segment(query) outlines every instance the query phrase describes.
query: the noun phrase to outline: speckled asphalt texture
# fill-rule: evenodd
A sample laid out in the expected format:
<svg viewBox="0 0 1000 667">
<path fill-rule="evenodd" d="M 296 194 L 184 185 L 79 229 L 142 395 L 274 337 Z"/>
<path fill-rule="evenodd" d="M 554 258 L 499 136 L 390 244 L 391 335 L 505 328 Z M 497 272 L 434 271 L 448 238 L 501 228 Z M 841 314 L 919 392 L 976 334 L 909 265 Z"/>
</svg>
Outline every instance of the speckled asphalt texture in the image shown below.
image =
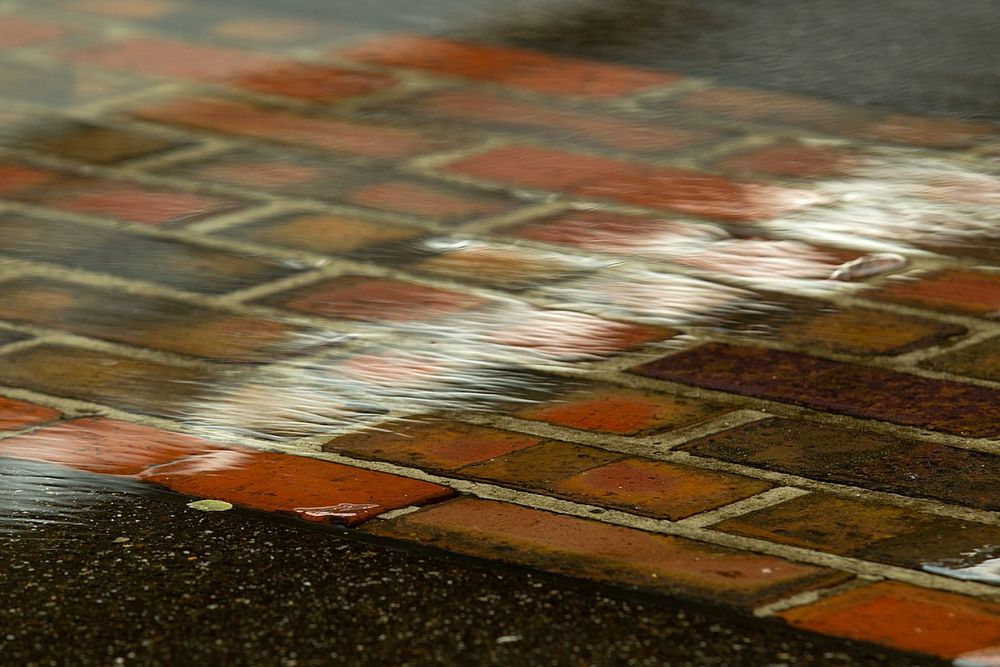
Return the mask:
<svg viewBox="0 0 1000 667">
<path fill-rule="evenodd" d="M 7 462 L 3 478 L 17 483 L 0 485 L 4 503 L 0 510 L 0 556 L 6 565 L 0 575 L 0 613 L 4 619 L 0 645 L 3 665 L 287 665 L 724 665 L 731 666 L 866 665 L 905 666 L 937 663 L 796 632 L 776 624 L 759 624 L 709 609 L 678 608 L 665 600 L 431 554 L 406 552 L 382 543 L 362 542 L 340 531 L 234 511 L 207 513 L 188 508 L 184 496 L 138 494 L 127 485 L 109 489 L 101 479 L 62 478 L 50 466 Z M 46 517 L 51 523 L 19 526 L 17 519 Z"/>
</svg>

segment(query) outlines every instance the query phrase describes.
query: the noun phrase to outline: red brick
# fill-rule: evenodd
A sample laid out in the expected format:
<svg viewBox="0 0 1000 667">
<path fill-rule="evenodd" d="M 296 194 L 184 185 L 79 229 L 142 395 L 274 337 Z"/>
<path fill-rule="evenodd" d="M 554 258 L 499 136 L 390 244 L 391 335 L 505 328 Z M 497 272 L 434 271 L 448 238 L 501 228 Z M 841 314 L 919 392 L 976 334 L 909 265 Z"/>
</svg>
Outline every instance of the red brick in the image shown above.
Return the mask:
<svg viewBox="0 0 1000 667">
<path fill-rule="evenodd" d="M 227 451 L 222 447 L 196 437 L 150 427 L 102 418 L 84 418 L 70 421 L 6 440 L 0 440 L 0 455 L 55 464 L 95 473 L 118 475 L 136 475 L 149 467 L 188 457 Z"/>
<path fill-rule="evenodd" d="M 53 23 L 45 22 L 8 15 L 0 17 L 0 48 L 10 48 L 30 46 L 40 43 L 51 41 L 65 35 L 67 31 L 64 27 Z"/>
<path fill-rule="evenodd" d="M 154 76 L 201 79 L 226 79 L 273 68 L 280 62 L 273 57 L 246 50 L 200 45 L 194 43 L 161 39 L 135 38 L 81 49 L 63 55 L 74 62 Z"/>
<path fill-rule="evenodd" d="M 15 430 L 57 419 L 60 414 L 57 410 L 25 401 L 0 396 L 0 431 Z M 10 439 L 6 441 L 0 441 L 0 452 L 5 451 L 1 448 L 5 442 L 9 443 Z"/>
<path fill-rule="evenodd" d="M 716 163 L 716 168 L 726 171 L 762 173 L 775 176 L 783 176 L 799 178 L 827 178 L 847 175 L 859 162 L 858 158 L 845 151 L 827 147 L 810 146 L 791 142 L 784 142 L 754 149 L 728 157 Z"/>
<path fill-rule="evenodd" d="M 421 229 L 382 222 L 371 222 L 359 219 L 320 213 L 301 213 L 222 229 L 222 234 L 255 242 L 327 254 L 351 253 L 376 245 L 411 240 L 426 233 Z"/>
<path fill-rule="evenodd" d="M 366 321 L 385 322 L 419 321 L 452 314 L 487 303 L 480 298 L 389 278 L 378 278 L 363 276 L 344 276 L 264 298 L 264 303 L 324 316 Z"/>
<path fill-rule="evenodd" d="M 0 290 L 0 318 L 10 321 L 60 329 L 71 333 L 185 354 L 229 361 L 259 362 L 273 360 L 308 344 L 303 341 L 296 343 L 295 336 L 305 334 L 301 329 L 278 321 L 234 314 L 157 297 L 141 296 L 100 288 L 37 278 L 23 278 L 4 281 Z"/>
<path fill-rule="evenodd" d="M 389 474 L 361 469 L 300 456 L 258 452 L 249 452 L 231 467 L 215 470 L 209 475 L 204 474 L 197 457 L 157 467 L 142 474 L 143 479 L 185 494 L 223 500 L 254 509 L 292 514 L 308 520 L 333 522 L 354 525 L 390 510 L 438 501 L 453 495 L 453 490 L 438 485 Z"/>
<path fill-rule="evenodd" d="M 603 464 L 622 459 L 622 454 L 577 444 L 552 440 L 547 440 L 534 446 L 509 453 L 488 461 L 467 466 L 460 472 L 466 476 L 495 481 L 501 484 L 525 487 L 537 491 L 551 491 L 556 484 L 568 477 Z"/>
<path fill-rule="evenodd" d="M 462 122 L 490 131 L 505 130 L 540 133 L 544 137 L 558 137 L 626 151 L 661 153 L 673 151 L 719 138 L 719 134 L 707 131 L 603 115 L 571 108 L 520 100 L 473 90 L 450 90 L 427 94 L 401 102 L 389 102 L 373 105 L 372 109 L 394 117 L 415 116 L 424 120 Z"/>
<path fill-rule="evenodd" d="M 491 459 L 538 444 L 542 439 L 537 437 L 457 422 L 430 420 L 402 421 L 380 426 L 378 430 L 367 430 L 333 439 L 323 445 L 322 449 L 367 459 L 386 461 L 430 469 L 452 471 L 467 465 Z"/>
<path fill-rule="evenodd" d="M 769 556 L 762 556 L 573 517 L 491 501 L 460 499 L 366 528 L 375 534 L 427 544 L 467 555 L 516 563 L 554 572 L 744 606 L 754 606 L 806 588 L 829 585 L 846 579 L 846 575 Z"/>
<path fill-rule="evenodd" d="M 134 111 L 134 115 L 142 119 L 308 148 L 313 148 L 376 158 L 399 158 L 446 148 L 450 143 L 442 139 L 434 139 L 414 131 L 395 127 L 370 125 L 326 116 L 308 115 L 266 108 L 239 102 L 207 98 L 188 98 L 159 104 Z"/>
<path fill-rule="evenodd" d="M 858 134 L 864 137 L 897 143 L 936 148 L 954 148 L 968 146 L 984 139 L 998 136 L 998 131 L 995 125 L 955 120 L 944 118 L 917 117 L 898 114 L 889 114 L 867 125 Z"/>
<path fill-rule="evenodd" d="M 360 45 L 341 55 L 363 62 L 382 66 L 415 69 L 438 75 L 494 83 L 551 94 L 603 99 L 634 93 L 650 87 L 672 84 L 679 79 L 676 75 L 570 58 L 505 47 L 480 45 L 412 35 L 400 35 L 381 38 Z"/>
<path fill-rule="evenodd" d="M 0 255 L 26 260 L 44 262 L 131 279 L 152 281 L 179 289 L 208 294 L 221 294 L 297 273 L 297 269 L 258 257 L 199 246 L 176 240 L 132 233 L 123 230 L 17 215 L 0 215 L 0 236 L 3 240 Z M 108 248 L 115 250 L 114 262 L 108 262 Z"/>
<path fill-rule="evenodd" d="M 0 164 L 0 194 L 11 196 L 41 186 L 50 184 L 59 179 L 60 175 L 56 172 L 50 170 L 15 164 Z"/>
<path fill-rule="evenodd" d="M 460 279 L 464 281 L 483 283 L 509 290 L 525 289 L 552 283 L 595 268 L 594 262 L 565 255 L 558 255 L 524 248 L 474 241 L 466 241 L 450 246 L 429 258 L 420 261 L 413 265 L 413 270 Z M 430 249 L 426 245 L 421 249 Z"/>
<path fill-rule="evenodd" d="M 364 185 L 344 195 L 343 199 L 349 204 L 410 215 L 443 219 L 456 218 L 469 218 L 499 213 L 510 207 L 508 203 L 497 199 L 486 193 L 480 193 L 473 190 L 463 192 L 436 184 L 422 183 L 407 179 L 385 181 L 368 185 Z"/>
<path fill-rule="evenodd" d="M 790 609 L 778 614 L 794 626 L 826 634 L 877 643 L 897 649 L 920 652 L 950 659 L 967 652 L 1000 644 L 1000 605 L 956 594 L 920 588 L 897 582 L 881 582 L 833 596 L 807 606 Z"/>
<path fill-rule="evenodd" d="M 288 63 L 242 74 L 230 84 L 235 87 L 265 94 L 292 98 L 310 102 L 327 104 L 366 94 L 384 90 L 394 85 L 396 78 L 388 74 L 306 63 Z"/>
<path fill-rule="evenodd" d="M 959 269 L 950 269 L 931 274 L 919 280 L 902 281 L 888 284 L 878 289 L 862 293 L 865 297 L 930 309 L 990 318 L 1000 316 L 1000 275 Z"/>
<path fill-rule="evenodd" d="M 811 192 L 755 183 L 733 181 L 720 176 L 680 169 L 638 164 L 591 155 L 575 154 L 550 149 L 521 146 L 495 149 L 453 162 L 446 167 L 447 171 L 531 188 L 568 191 L 578 195 L 607 199 L 721 220 L 742 221 L 771 217 L 790 211 L 809 207 L 822 201 L 821 196 Z"/>
<path fill-rule="evenodd" d="M 966 332 L 964 327 L 936 321 L 861 308 L 846 308 L 841 310 L 832 310 L 804 316 L 801 312 L 787 322 L 776 327 L 777 335 L 783 340 L 804 345 L 860 354 L 876 354 L 895 355 L 939 343 Z"/>
<path fill-rule="evenodd" d="M 590 469 L 556 482 L 552 488 L 555 494 L 580 502 L 618 509 L 642 515 L 671 520 L 677 520 L 747 498 L 773 487 L 769 483 L 725 473 L 704 470 L 658 461 L 630 458 Z"/>
<path fill-rule="evenodd" d="M 214 379 L 211 371 L 171 365 L 60 345 L 45 344 L 0 356 L 0 384 L 25 388 L 41 392 L 159 416 L 181 417 L 190 416 L 190 404 L 198 399 Z"/>
<path fill-rule="evenodd" d="M 582 389 L 546 402 L 521 409 L 514 413 L 517 417 L 585 430 L 631 435 L 686 427 L 726 413 L 730 409 L 700 400 L 643 390 L 609 386 Z"/>
<path fill-rule="evenodd" d="M 594 355 L 607 355 L 638 347 L 644 344 L 666 340 L 676 335 L 676 331 L 661 327 L 608 320 L 574 311 L 516 308 L 510 313 L 508 322 L 513 322 L 506 329 L 487 332 L 485 338 L 490 343 L 533 350 L 545 356 L 559 358 L 584 358 Z"/>
<path fill-rule="evenodd" d="M 921 364 L 922 366 L 952 373 L 991 380 L 1000 381 L 1000 337 L 995 337 L 976 344 L 934 358 Z"/>
<path fill-rule="evenodd" d="M 921 377 L 884 369 L 828 360 L 784 351 L 711 343 L 634 368 L 632 372 L 651 377 L 771 400 L 775 400 L 857 417 L 876 419 L 974 437 L 990 437 L 1000 434 L 1000 413 L 995 408 L 1000 402 L 1000 391 L 989 388 Z"/>
<path fill-rule="evenodd" d="M 931 498 L 950 503 L 992 510 L 1000 509 L 1000 494 L 995 481 L 1000 472 L 1000 457 L 988 453 L 810 422 L 784 419 L 766 419 L 692 441 L 680 447 L 693 454 L 778 471 L 815 479 L 915 497 Z"/>
</svg>

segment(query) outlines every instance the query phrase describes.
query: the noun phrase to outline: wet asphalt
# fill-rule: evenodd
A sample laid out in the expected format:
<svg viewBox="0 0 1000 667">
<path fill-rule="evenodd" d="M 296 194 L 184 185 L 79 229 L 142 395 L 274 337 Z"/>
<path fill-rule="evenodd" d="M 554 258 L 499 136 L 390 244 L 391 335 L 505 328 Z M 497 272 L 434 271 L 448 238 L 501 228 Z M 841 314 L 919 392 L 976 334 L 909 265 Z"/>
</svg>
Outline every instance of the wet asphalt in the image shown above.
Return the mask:
<svg viewBox="0 0 1000 667">
<path fill-rule="evenodd" d="M 25 666 L 176 665 L 559 665 L 894 666 L 938 664 L 930 661 L 795 631 L 789 628 L 632 592 L 359 539 L 356 533 L 239 511 L 201 512 L 185 506 L 190 499 L 41 465 L 0 460 L 0 617 L 0 663 Z"/>
</svg>

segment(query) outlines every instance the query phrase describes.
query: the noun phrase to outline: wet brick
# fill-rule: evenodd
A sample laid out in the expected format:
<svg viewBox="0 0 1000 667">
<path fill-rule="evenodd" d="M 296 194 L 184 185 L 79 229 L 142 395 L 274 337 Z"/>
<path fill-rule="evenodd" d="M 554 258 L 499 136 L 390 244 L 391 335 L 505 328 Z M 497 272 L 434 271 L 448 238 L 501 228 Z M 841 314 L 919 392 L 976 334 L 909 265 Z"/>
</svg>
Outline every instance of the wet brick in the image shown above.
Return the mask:
<svg viewBox="0 0 1000 667">
<path fill-rule="evenodd" d="M 672 84 L 679 78 L 675 75 L 498 46 L 477 45 L 454 41 L 409 35 L 379 38 L 362 44 L 340 55 L 359 61 L 380 66 L 421 70 L 433 74 L 499 84 L 550 94 L 595 99 L 605 99 L 633 93 L 652 87 Z"/>
<path fill-rule="evenodd" d="M 374 158 L 401 158 L 443 149 L 449 146 L 451 142 L 430 137 L 410 129 L 365 124 L 328 116 L 303 114 L 217 98 L 189 98 L 165 102 L 133 111 L 134 115 L 144 120 L 300 147 Z"/>
<path fill-rule="evenodd" d="M 20 429 L 57 419 L 60 415 L 59 411 L 40 405 L 21 400 L 0 396 L 0 431 L 7 431 Z M 0 440 L 0 456 L 5 454 L 4 444 L 12 441 L 8 440 Z"/>
<path fill-rule="evenodd" d="M 165 140 L 131 130 L 103 126 L 85 122 L 46 117 L 39 120 L 36 116 L 25 116 L 0 130 L 0 137 L 5 145 L 17 148 L 33 150 L 88 164 L 106 165 L 162 152 L 185 144 Z"/>
<path fill-rule="evenodd" d="M 377 322 L 394 322 L 421 321 L 452 314 L 484 304 L 485 300 L 481 298 L 394 279 L 349 275 L 298 288 L 264 298 L 260 302 L 265 304 L 328 317 Z"/>
<path fill-rule="evenodd" d="M 542 421 L 552 424 L 585 430 L 626 435 L 636 435 L 682 428 L 725 414 L 729 409 L 722 406 L 696 399 L 649 391 L 610 386 L 597 386 L 589 388 L 576 390 L 569 394 L 518 410 L 514 414 L 520 418 Z"/>
<path fill-rule="evenodd" d="M 62 55 L 72 62 L 154 76 L 190 79 L 227 79 L 272 68 L 280 62 L 273 57 L 251 51 L 225 47 L 208 46 L 186 42 L 161 39 L 135 38 L 79 49 Z"/>
<path fill-rule="evenodd" d="M 645 376 L 766 399 L 780 401 L 852 416 L 876 419 L 974 437 L 988 437 L 1000 434 L 1000 413 L 995 408 L 1000 402 L 1000 391 L 983 387 L 921 377 L 884 369 L 828 360 L 795 353 L 760 348 L 711 343 L 633 368 L 632 372 Z"/>
<path fill-rule="evenodd" d="M 307 520 L 331 522 L 354 525 L 390 510 L 442 500 L 455 494 L 452 490 L 438 485 L 389 474 L 361 469 L 301 456 L 259 452 L 248 452 L 231 466 L 222 467 L 207 475 L 203 473 L 203 463 L 196 457 L 157 467 L 142 474 L 144 480 L 167 487 L 176 492 L 226 501 L 249 508 L 287 513 Z"/>
<path fill-rule="evenodd" d="M 221 447 L 203 439 L 180 433 L 103 418 L 82 418 L 48 427 L 31 433 L 0 441 L 0 456 L 51 463 L 98 474 L 135 475 L 149 467 L 192 456 L 224 451 Z"/>
<path fill-rule="evenodd" d="M 226 361 L 266 361 L 303 347 L 304 342 L 296 343 L 295 337 L 305 332 L 297 327 L 272 320 L 234 314 L 182 302 L 39 278 L 20 278 L 4 282 L 0 291 L 0 319 L 15 322 L 59 329 L 70 333 L 134 345 Z"/>
<path fill-rule="evenodd" d="M 927 275 L 919 280 L 902 281 L 888 284 L 880 288 L 862 293 L 864 297 L 929 309 L 988 318 L 996 317 L 1000 310 L 1000 275 L 959 269 L 951 269 Z"/>
<path fill-rule="evenodd" d="M 0 356 L 0 383 L 79 400 L 101 403 L 122 409 L 161 416 L 183 416 L 189 413 L 187 404 L 197 401 L 213 378 L 213 374 L 205 370 L 169 365 L 112 354 L 58 345 L 41 345 L 35 347 Z"/>
<path fill-rule="evenodd" d="M 446 90 L 423 95 L 407 100 L 374 104 L 366 110 L 395 118 L 404 117 L 424 121 L 459 122 L 490 132 L 505 131 L 534 133 L 546 138 L 556 138 L 620 150 L 647 153 L 669 152 L 717 139 L 720 135 L 706 130 L 692 129 L 611 116 L 571 107 L 539 103 L 470 90 Z"/>
<path fill-rule="evenodd" d="M 343 201 L 357 206 L 446 221 L 457 221 L 500 213 L 513 207 L 513 202 L 493 193 L 461 188 L 404 177 L 400 177 L 360 186 L 343 196 Z"/>
<path fill-rule="evenodd" d="M 30 46 L 52 41 L 61 37 L 68 33 L 67 29 L 58 24 L 8 15 L 0 17 L 0 48 L 5 49 Z"/>
<path fill-rule="evenodd" d="M 592 260 L 537 251 L 532 249 L 474 241 L 459 241 L 448 245 L 441 251 L 412 265 L 412 270 L 457 279 L 466 282 L 480 283 L 508 290 L 520 290 L 553 283 L 599 267 Z M 422 250 L 430 251 L 431 243 L 423 246 Z"/>
<path fill-rule="evenodd" d="M 681 447 L 697 456 L 710 457 L 820 480 L 910 496 L 930 498 L 990 510 L 1000 509 L 1000 490 L 995 481 L 1000 473 L 1000 456 L 930 443 L 902 439 L 891 436 L 809 422 L 781 419 L 767 419 L 693 441 Z"/>
<path fill-rule="evenodd" d="M 547 440 L 534 446 L 497 457 L 489 461 L 464 467 L 461 472 L 466 476 L 494 481 L 501 484 L 522 487 L 537 491 L 549 491 L 559 481 L 583 471 L 623 458 L 622 454 L 577 444 L 552 440 Z"/>
<path fill-rule="evenodd" d="M 552 487 L 554 494 L 579 502 L 607 507 L 641 515 L 670 520 L 678 520 L 740 500 L 773 488 L 769 483 L 726 473 L 703 470 L 664 462 L 632 458 L 596 467 L 558 481 Z"/>
<path fill-rule="evenodd" d="M 379 430 L 366 430 L 336 438 L 323 444 L 323 449 L 361 458 L 411 465 L 426 469 L 452 471 L 467 465 L 506 455 L 540 443 L 543 438 L 457 422 L 433 420 L 395 422 L 379 426 Z"/>
<path fill-rule="evenodd" d="M 498 502 L 469 499 L 460 499 L 366 528 L 376 534 L 435 546 L 449 551 L 543 569 L 547 571 L 650 589 L 716 602 L 723 602 L 749 607 L 815 586 L 827 586 L 847 579 L 846 575 L 820 568 L 686 540 Z"/>
<path fill-rule="evenodd" d="M 716 524 L 713 529 L 784 544 L 919 569 L 924 565 L 942 561 L 963 560 L 966 554 L 1000 544 L 1000 527 L 947 517 L 920 513 L 912 510 L 871 502 L 821 494 L 810 494 Z"/>
<path fill-rule="evenodd" d="M 382 91 L 396 84 L 396 78 L 388 74 L 307 63 L 289 63 L 246 73 L 231 82 L 234 87 L 255 92 L 316 103 L 329 104 L 361 95 Z"/>
<path fill-rule="evenodd" d="M 734 181 L 721 176 L 681 169 L 638 164 L 592 155 L 569 153 L 547 148 L 516 146 L 494 149 L 453 162 L 444 169 L 451 172 L 483 179 L 544 190 L 563 190 L 582 196 L 600 198 L 716 219 L 740 222 L 771 217 L 820 203 L 821 197 L 808 191 L 755 183 Z"/>
<path fill-rule="evenodd" d="M 426 233 L 422 229 L 383 222 L 372 222 L 356 218 L 320 213 L 298 213 L 222 229 L 221 234 L 248 241 L 325 254 L 344 254 L 356 252 L 374 246 L 410 240 Z"/>
<path fill-rule="evenodd" d="M 1000 644 L 1000 605 L 952 593 L 925 589 L 898 582 L 881 582 L 833 596 L 807 606 L 790 609 L 778 614 L 792 625 L 825 634 L 872 642 L 899 649 L 920 652 L 951 659 L 963 653 Z"/>
<path fill-rule="evenodd" d="M 793 142 L 782 142 L 729 156 L 715 164 L 716 169 L 734 172 L 750 172 L 775 176 L 816 179 L 842 176 L 847 175 L 858 162 L 858 158 L 843 150 L 827 147 L 811 146 Z"/>
<path fill-rule="evenodd" d="M 896 355 L 943 342 L 952 337 L 966 333 L 966 329 L 960 326 L 926 319 L 861 308 L 847 308 L 806 315 L 796 311 L 796 316 L 778 327 L 776 333 L 782 340 L 802 345 L 858 354 Z"/>
<path fill-rule="evenodd" d="M 257 257 L 197 246 L 181 241 L 131 233 L 115 229 L 8 214 L 0 216 L 1 255 L 19 259 L 51 263 L 73 268 L 109 274 L 124 278 L 152 281 L 179 289 L 208 294 L 221 294 L 290 275 L 299 270 Z"/>
<path fill-rule="evenodd" d="M 982 342 L 936 357 L 929 361 L 923 363 L 922 366 L 951 373 L 990 380 L 1000 381 L 1000 338 L 992 338 Z"/>
</svg>

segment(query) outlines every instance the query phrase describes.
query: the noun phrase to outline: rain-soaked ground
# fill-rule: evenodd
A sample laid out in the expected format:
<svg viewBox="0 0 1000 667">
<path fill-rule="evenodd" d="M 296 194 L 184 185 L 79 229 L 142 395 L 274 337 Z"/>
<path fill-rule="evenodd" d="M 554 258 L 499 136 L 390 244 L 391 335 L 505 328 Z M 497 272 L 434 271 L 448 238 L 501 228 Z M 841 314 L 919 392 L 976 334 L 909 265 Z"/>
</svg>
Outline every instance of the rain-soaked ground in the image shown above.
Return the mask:
<svg viewBox="0 0 1000 667">
<path fill-rule="evenodd" d="M 943 658 L 971 667 L 1000 664 L 1000 451 L 1000 51 L 1000 13 L 993 2 L 590 1 L 16 0 L 0 3 L 0 458 L 0 535 L 4 540 L 5 654 L 16 664 L 931 664 Z M 236 508 L 205 514 L 184 504 L 194 497 Z M 61 644 L 56 629 L 69 627 L 86 640 Z"/>
</svg>

